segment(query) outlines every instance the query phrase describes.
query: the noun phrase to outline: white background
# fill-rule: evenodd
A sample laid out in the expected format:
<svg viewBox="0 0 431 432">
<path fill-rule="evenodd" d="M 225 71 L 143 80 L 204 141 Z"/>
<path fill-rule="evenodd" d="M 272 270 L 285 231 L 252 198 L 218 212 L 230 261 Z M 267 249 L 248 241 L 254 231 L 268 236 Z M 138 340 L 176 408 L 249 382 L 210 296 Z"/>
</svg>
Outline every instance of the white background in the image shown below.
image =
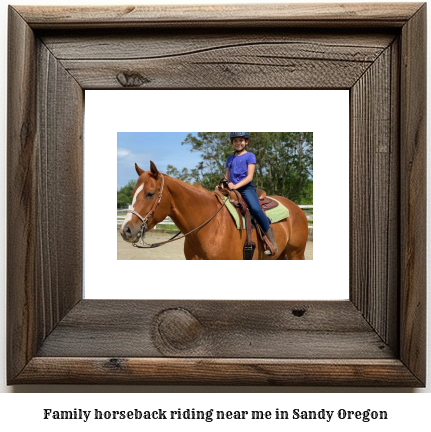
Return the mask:
<svg viewBox="0 0 431 432">
<path fill-rule="evenodd" d="M 40 385 L 7 387 L 5 383 L 5 289 L 2 281 L 1 290 L 0 305 L 2 312 L 0 354 L 1 374 L 0 391 L 18 393 L 22 394 L 0 394 L 0 424 L 3 429 L 26 427 L 33 430 L 76 430 L 81 424 L 75 421 L 46 423 L 42 419 L 42 409 L 50 407 L 63 410 L 78 408 L 93 409 L 130 409 L 144 407 L 155 408 L 161 405 L 171 408 L 204 407 L 239 409 L 244 406 L 253 408 L 257 406 L 261 409 L 290 408 L 318 409 L 322 408 L 331 409 L 345 408 L 350 409 L 388 409 L 392 415 L 389 423 L 327 423 L 317 422 L 291 423 L 275 426 L 269 423 L 247 424 L 246 427 L 252 430 L 270 426 L 272 430 L 286 430 L 299 425 L 307 430 L 316 430 L 316 426 L 330 430 L 346 430 L 346 426 L 359 430 L 376 431 L 415 428 L 427 429 L 430 423 L 429 408 L 431 401 L 431 384 L 425 390 L 368 388 L 317 388 L 229 387 L 213 388 L 209 387 L 99 386 L 55 385 Z M 1 78 L 3 85 L 1 86 L 0 125 L 2 132 L 1 146 L 4 150 L 5 137 L 6 55 L 7 9 L 6 3 L 1 4 Z M 15 0 L 14 4 L 96 4 L 100 5 L 120 3 L 119 0 L 85 1 L 61 0 L 49 1 Z M 182 423 L 169 424 L 180 430 L 192 428 L 201 430 L 205 427 L 222 428 L 226 430 L 237 430 L 242 425 L 234 422 L 224 424 Z M 0 192 L 0 214 L 4 225 L 5 205 L 4 201 L 5 191 L 3 188 Z M 1 280 L 5 281 L 5 248 L 3 248 L 0 268 Z M 118 423 L 114 422 L 103 423 L 104 430 L 118 430 Z M 132 426 L 127 424 L 128 430 L 144 430 L 146 424 L 137 423 Z M 135 0 L 135 4 L 173 3 L 173 1 L 152 1 L 148 2 Z M 223 3 L 216 0 L 201 0 L 197 2 L 182 0 L 183 3 Z M 125 392 L 119 396 L 107 394 L 92 395 L 91 392 Z M 5 166 L 5 154 L 0 152 L 0 172 Z M 429 350 L 431 329 L 428 323 L 428 364 L 431 357 Z M 5 245 L 5 229 L 0 231 L 0 239 Z M 37 395 L 23 394 L 27 392 L 46 393 Z M 253 392 L 257 394 L 238 394 L 233 392 Z M 428 383 L 431 382 L 431 375 L 428 366 Z M 244 2 L 232 0 L 236 3 L 252 3 L 253 0 Z M 410 395 L 411 392 L 428 394 Z M 427 311 L 431 310 L 429 298 Z M 152 422 L 151 426 L 160 426 Z M 213 392 L 222 392 L 226 394 L 218 394 Z M 187 394 L 176 394 L 183 391 Z M 296 393 L 310 393 L 305 395 Z M 87 427 L 94 427 L 94 423 Z M 384 394 L 390 392 L 396 394 Z"/>
<path fill-rule="evenodd" d="M 161 299 L 265 299 L 316 300 L 347 299 L 349 294 L 349 96 L 348 90 L 329 91 L 235 90 L 221 91 L 202 90 L 138 91 L 85 91 L 85 150 L 84 154 L 85 178 L 85 298 L 126 299 L 134 298 Z M 269 261 L 262 262 L 238 261 L 222 264 L 216 261 L 149 261 L 117 260 L 116 214 L 114 210 L 116 199 L 117 132 L 152 132 L 217 131 L 239 129 L 264 132 L 272 131 L 313 132 L 314 152 L 314 222 L 313 261 Z M 231 272 L 241 272 L 247 287 L 238 289 L 228 279 Z M 267 273 L 284 283 L 267 284 Z M 149 160 L 136 162 L 145 170 L 149 169 Z M 238 109 L 238 101 L 244 101 L 242 109 Z M 148 290 L 147 286 L 158 286 L 157 290 Z M 253 100 L 250 109 L 246 102 Z M 205 275 L 219 275 L 209 278 Z M 169 249 L 169 244 L 161 247 Z"/>
</svg>

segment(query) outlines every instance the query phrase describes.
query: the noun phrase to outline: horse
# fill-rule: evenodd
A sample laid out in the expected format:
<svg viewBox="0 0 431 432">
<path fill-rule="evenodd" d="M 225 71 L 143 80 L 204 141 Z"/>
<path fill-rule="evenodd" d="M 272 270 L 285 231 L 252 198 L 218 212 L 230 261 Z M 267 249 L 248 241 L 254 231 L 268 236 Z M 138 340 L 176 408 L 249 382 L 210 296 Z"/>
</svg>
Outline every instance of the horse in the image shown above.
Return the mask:
<svg viewBox="0 0 431 432">
<path fill-rule="evenodd" d="M 169 216 L 181 232 L 186 235 L 184 245 L 184 252 L 186 260 L 243 260 L 243 249 L 246 238 L 246 231 L 237 229 L 227 208 L 222 205 L 214 193 L 198 185 L 193 185 L 159 172 L 155 164 L 150 160 L 150 171 L 144 171 L 135 162 L 135 168 L 139 177 L 133 192 L 132 206 L 120 229 L 120 234 L 125 241 L 135 244 L 144 232 L 142 228 L 145 223 L 145 232 L 149 230 Z M 264 255 L 264 245 L 257 239 L 256 230 L 253 230 L 253 242 L 257 245 L 252 259 L 267 260 L 304 260 L 304 253 L 308 236 L 308 223 L 305 213 L 294 203 L 286 198 L 279 196 L 273 196 L 281 203 L 289 209 L 289 217 L 272 225 L 279 251 L 272 256 Z"/>
</svg>

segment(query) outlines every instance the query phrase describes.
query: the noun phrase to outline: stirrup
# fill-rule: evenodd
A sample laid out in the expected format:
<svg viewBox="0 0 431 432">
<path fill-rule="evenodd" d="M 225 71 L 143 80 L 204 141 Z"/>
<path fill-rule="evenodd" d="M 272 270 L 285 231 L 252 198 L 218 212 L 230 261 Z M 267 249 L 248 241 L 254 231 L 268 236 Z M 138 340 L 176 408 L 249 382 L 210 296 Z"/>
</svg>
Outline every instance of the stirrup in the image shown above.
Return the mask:
<svg viewBox="0 0 431 432">
<path fill-rule="evenodd" d="M 254 251 L 256 247 L 256 245 L 253 241 L 252 243 L 249 247 L 245 242 L 243 249 L 243 260 L 251 260 L 253 259 Z"/>
<path fill-rule="evenodd" d="M 264 251 L 264 255 L 269 256 L 274 256 L 276 253 L 275 249 L 271 242 L 270 243 L 269 238 L 267 243 L 265 240 L 266 249 Z M 266 235 L 265 237 L 267 238 Z"/>
<path fill-rule="evenodd" d="M 265 255 L 275 255 L 278 250 L 278 248 L 276 244 L 274 232 L 272 228 L 273 227 L 270 227 L 263 237 L 265 238 L 268 248 L 269 246 L 270 251 L 266 250 L 264 252 Z"/>
</svg>

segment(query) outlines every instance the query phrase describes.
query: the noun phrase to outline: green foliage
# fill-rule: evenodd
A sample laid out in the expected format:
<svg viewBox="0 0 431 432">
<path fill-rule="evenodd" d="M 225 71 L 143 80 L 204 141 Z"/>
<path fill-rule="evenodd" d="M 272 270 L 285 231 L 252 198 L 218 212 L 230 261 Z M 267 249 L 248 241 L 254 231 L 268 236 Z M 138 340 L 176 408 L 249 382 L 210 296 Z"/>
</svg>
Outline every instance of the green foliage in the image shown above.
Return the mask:
<svg viewBox="0 0 431 432">
<path fill-rule="evenodd" d="M 122 208 L 126 207 L 130 204 L 132 203 L 132 193 L 135 186 L 136 182 L 135 180 L 130 180 L 128 183 L 117 191 L 117 208 Z"/>
<path fill-rule="evenodd" d="M 228 132 L 199 132 L 196 137 L 189 133 L 182 145 L 191 145 L 191 152 L 198 151 L 201 155 L 201 161 L 196 168 L 190 171 L 191 182 L 200 184 L 207 189 L 213 189 L 219 183 L 220 179 L 224 177 L 225 168 L 224 168 L 227 157 L 232 153 L 232 149 Z"/>
<path fill-rule="evenodd" d="M 268 195 L 279 195 L 287 197 L 299 204 L 313 204 L 313 134 L 309 132 L 250 132 L 250 142 L 247 149 L 256 155 L 257 163 L 253 181 L 256 187 L 265 189 Z M 233 153 L 233 148 L 230 141 L 228 132 L 200 132 L 195 136 L 190 133 L 182 144 L 191 146 L 191 151 L 201 152 L 201 161 L 198 166 L 190 171 L 185 168 L 180 172 L 170 164 L 167 173 L 182 180 L 192 183 L 199 183 L 204 187 L 211 190 L 225 174 L 225 164 L 227 157 Z"/>
<path fill-rule="evenodd" d="M 309 132 L 250 132 L 250 144 L 246 148 L 256 155 L 257 162 L 253 181 L 256 187 L 265 189 L 268 195 L 280 195 L 288 198 L 299 204 L 313 204 L 313 134 Z M 195 168 L 191 169 L 184 168 L 180 171 L 172 165 L 168 165 L 166 174 L 189 183 L 200 184 L 211 191 L 225 175 L 225 165 L 227 157 L 235 152 L 230 141 L 228 132 L 199 132 L 196 137 L 190 133 L 182 144 L 191 146 L 191 152 L 200 152 L 201 160 Z M 132 179 L 127 185 L 117 191 L 117 208 L 125 207 L 132 202 L 132 194 L 136 181 Z"/>
<path fill-rule="evenodd" d="M 180 172 L 178 169 L 171 165 L 167 165 L 167 174 L 173 177 L 189 183 L 193 181 L 193 178 L 191 174 L 187 168 L 182 168 L 184 169 Z"/>
</svg>

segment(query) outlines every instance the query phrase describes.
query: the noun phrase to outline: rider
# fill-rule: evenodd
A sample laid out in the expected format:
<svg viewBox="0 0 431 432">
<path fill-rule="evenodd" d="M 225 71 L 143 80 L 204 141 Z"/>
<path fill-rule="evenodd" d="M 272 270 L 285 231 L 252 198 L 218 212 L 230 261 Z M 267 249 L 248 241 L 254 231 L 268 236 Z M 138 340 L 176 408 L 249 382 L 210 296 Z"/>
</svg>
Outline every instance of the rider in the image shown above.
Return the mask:
<svg viewBox="0 0 431 432">
<path fill-rule="evenodd" d="M 228 181 L 228 185 L 230 189 L 234 189 L 240 192 L 242 197 L 247 204 L 256 221 L 266 234 L 276 251 L 278 251 L 272 227 L 270 227 L 270 222 L 261 207 L 259 201 L 254 184 L 252 182 L 255 170 L 256 158 L 254 154 L 246 150 L 246 147 L 249 143 L 249 132 L 230 132 L 230 140 L 235 150 L 234 154 L 228 157 L 226 163 L 226 172 L 225 176 Z M 266 255 L 271 255 L 271 251 L 267 248 L 264 253 Z"/>
</svg>

